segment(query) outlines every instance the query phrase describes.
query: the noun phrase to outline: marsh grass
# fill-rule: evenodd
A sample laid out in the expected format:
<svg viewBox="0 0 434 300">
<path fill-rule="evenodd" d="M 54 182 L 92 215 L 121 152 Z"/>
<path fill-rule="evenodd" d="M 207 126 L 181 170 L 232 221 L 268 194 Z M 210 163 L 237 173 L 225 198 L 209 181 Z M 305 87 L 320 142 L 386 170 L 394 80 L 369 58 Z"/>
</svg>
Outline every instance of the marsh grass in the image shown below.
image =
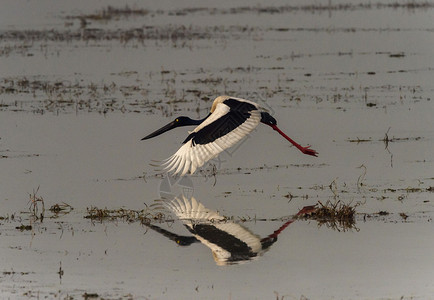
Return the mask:
<svg viewBox="0 0 434 300">
<path fill-rule="evenodd" d="M 205 15 L 205 16 L 249 14 L 279 14 L 305 12 L 314 13 L 319 13 L 337 11 L 371 10 L 380 9 L 399 9 L 412 11 L 417 10 L 424 10 L 434 7 L 434 4 L 424 1 L 409 1 L 402 3 L 398 1 L 393 1 L 389 3 L 375 2 L 348 3 L 338 4 L 334 4 L 330 0 L 328 4 L 315 4 L 268 6 L 261 5 L 245 6 L 237 6 L 229 8 L 217 8 L 199 7 L 177 8 L 169 10 L 151 10 L 128 6 L 120 7 L 108 6 L 94 13 L 89 14 L 73 15 L 67 16 L 66 19 L 80 19 L 84 25 L 91 21 L 97 21 L 101 22 L 116 21 L 133 17 L 141 17 L 169 15 L 170 16 L 186 16 Z M 399 54 L 393 57 L 401 57 Z"/>
<path fill-rule="evenodd" d="M 29 206 L 29 210 L 31 214 L 31 218 L 32 216 L 35 220 L 39 220 L 42 222 L 44 218 L 45 211 L 45 207 L 44 200 L 41 196 L 37 196 L 37 194 L 39 190 L 39 185 L 36 190 L 33 190 L 33 193 L 29 194 L 29 200 L 28 202 Z"/>
<path fill-rule="evenodd" d="M 159 221 L 161 222 L 166 220 L 166 217 L 164 213 L 157 211 L 153 211 L 147 208 L 146 209 L 138 210 L 127 209 L 123 208 L 115 209 L 100 208 L 92 206 L 93 207 L 87 208 L 87 214 L 83 217 L 89 219 L 93 221 L 97 221 L 101 222 L 106 221 L 122 221 L 131 223 L 135 222 L 139 222 L 143 224 L 151 223 L 151 221 Z"/>
<path fill-rule="evenodd" d="M 354 205 L 344 203 L 340 201 L 332 202 L 329 199 L 324 205 L 320 200 L 315 209 L 311 213 L 307 214 L 303 214 L 300 218 L 310 220 L 315 220 L 318 224 L 319 228 L 324 225 L 334 230 L 341 231 L 345 231 L 354 229 L 358 230 L 355 225 L 356 223 L 355 217 L 356 213 L 356 208 L 359 204 L 358 202 Z"/>
<path fill-rule="evenodd" d="M 363 138 L 359 138 L 359 137 L 347 139 L 347 142 L 360 144 L 358 143 L 365 143 L 382 142 L 385 144 L 385 148 L 387 148 L 389 144 L 390 143 L 408 141 L 418 141 L 423 139 L 424 138 L 420 136 L 406 137 L 396 137 L 394 136 L 390 137 L 389 134 L 391 127 L 389 127 L 387 131 L 385 133 L 383 138 L 377 139 L 371 137 Z"/>
<path fill-rule="evenodd" d="M 282 221 L 294 218 L 301 220 L 312 220 L 317 222 L 319 227 L 326 225 L 327 227 L 337 231 L 358 230 L 355 226 L 356 222 L 355 218 L 356 214 L 356 208 L 360 203 L 353 205 L 344 203 L 340 201 L 334 202 L 328 200 L 324 205 L 320 200 L 316 205 L 308 206 L 309 211 L 305 213 L 292 216 L 287 216 L 279 218 L 263 219 L 253 216 L 224 216 L 223 222 L 255 222 Z M 87 213 L 84 218 L 99 222 L 108 221 L 140 222 L 142 224 L 149 224 L 153 222 L 164 222 L 171 223 L 175 219 L 169 214 L 164 214 L 165 210 L 159 203 L 159 199 L 155 204 L 142 210 L 135 210 L 122 208 L 118 209 L 112 209 L 93 207 L 87 208 Z"/>
</svg>

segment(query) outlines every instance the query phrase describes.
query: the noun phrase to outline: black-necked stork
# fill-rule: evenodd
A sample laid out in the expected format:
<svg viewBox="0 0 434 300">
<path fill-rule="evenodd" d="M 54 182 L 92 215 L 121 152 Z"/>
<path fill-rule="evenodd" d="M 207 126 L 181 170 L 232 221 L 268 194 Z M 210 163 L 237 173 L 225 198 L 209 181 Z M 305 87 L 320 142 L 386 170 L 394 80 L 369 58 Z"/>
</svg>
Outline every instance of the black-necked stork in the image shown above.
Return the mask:
<svg viewBox="0 0 434 300">
<path fill-rule="evenodd" d="M 295 215 L 293 216 L 271 234 L 263 238 L 253 233 L 247 228 L 232 220 L 228 220 L 217 212 L 207 208 L 193 197 L 190 198 L 182 197 L 169 200 L 163 200 L 163 205 L 171 211 L 184 225 L 193 236 L 181 236 L 168 231 L 151 224 L 145 224 L 145 225 L 169 238 L 181 246 L 188 246 L 196 242 L 200 242 L 209 248 L 217 265 L 221 265 L 236 264 L 249 261 L 259 257 L 267 251 L 277 240 L 278 235 L 301 215 L 307 214 L 315 210 L 315 206 L 306 206 Z"/>
<path fill-rule="evenodd" d="M 193 174 L 197 168 L 203 166 L 207 161 L 216 157 L 220 153 L 226 149 L 234 145 L 253 130 L 260 122 L 270 126 L 296 147 L 303 153 L 309 155 L 316 156 L 319 154 L 309 146 L 303 147 L 290 138 L 277 127 L 277 122 L 270 114 L 259 107 L 259 105 L 249 100 L 227 96 L 219 96 L 213 102 L 210 114 L 202 120 L 193 120 L 186 116 L 179 117 L 170 123 L 145 137 L 142 140 L 148 139 L 159 135 L 167 131 L 177 127 L 193 125 L 198 125 L 194 130 L 190 132 L 180 149 L 163 163 L 168 171 L 182 176 L 189 172 Z"/>
</svg>

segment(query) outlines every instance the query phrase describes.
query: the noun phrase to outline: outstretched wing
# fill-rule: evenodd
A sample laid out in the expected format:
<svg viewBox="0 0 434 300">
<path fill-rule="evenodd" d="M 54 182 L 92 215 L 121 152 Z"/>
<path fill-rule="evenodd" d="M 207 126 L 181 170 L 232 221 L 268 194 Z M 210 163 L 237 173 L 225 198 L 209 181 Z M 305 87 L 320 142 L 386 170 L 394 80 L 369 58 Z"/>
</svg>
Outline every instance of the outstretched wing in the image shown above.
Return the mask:
<svg viewBox="0 0 434 300">
<path fill-rule="evenodd" d="M 165 168 L 171 173 L 185 175 L 187 172 L 194 173 L 196 169 L 204 165 L 209 160 L 215 158 L 218 154 L 234 145 L 253 130 L 260 122 L 261 118 L 261 114 L 256 103 L 244 99 L 228 97 L 227 99 L 217 104 L 212 114 L 202 123 L 191 132 L 184 142 L 184 145 L 173 155 L 164 162 Z"/>
</svg>

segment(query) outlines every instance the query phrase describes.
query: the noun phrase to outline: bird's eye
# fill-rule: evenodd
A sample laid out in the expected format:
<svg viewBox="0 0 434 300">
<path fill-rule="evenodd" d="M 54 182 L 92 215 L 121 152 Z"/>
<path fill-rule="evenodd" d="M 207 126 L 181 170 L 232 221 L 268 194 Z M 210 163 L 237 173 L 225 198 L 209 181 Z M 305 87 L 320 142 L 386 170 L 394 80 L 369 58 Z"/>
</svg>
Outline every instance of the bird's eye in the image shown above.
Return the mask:
<svg viewBox="0 0 434 300">
<path fill-rule="evenodd" d="M 179 121 L 178 117 L 175 121 L 175 122 L 179 122 Z"/>
</svg>

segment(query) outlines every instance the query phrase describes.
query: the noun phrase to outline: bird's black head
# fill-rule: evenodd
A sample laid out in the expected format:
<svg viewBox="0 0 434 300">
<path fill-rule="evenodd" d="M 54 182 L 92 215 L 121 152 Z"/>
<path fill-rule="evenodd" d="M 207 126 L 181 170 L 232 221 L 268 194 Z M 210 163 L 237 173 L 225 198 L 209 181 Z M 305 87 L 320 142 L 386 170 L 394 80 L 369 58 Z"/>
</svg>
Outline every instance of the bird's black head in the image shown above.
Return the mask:
<svg viewBox="0 0 434 300">
<path fill-rule="evenodd" d="M 176 243 L 181 246 L 188 246 L 194 243 L 198 242 L 198 241 L 195 237 L 191 236 L 180 236 L 176 239 Z"/>
<path fill-rule="evenodd" d="M 179 116 L 181 117 L 177 117 L 173 122 L 175 124 L 174 127 L 178 127 L 183 126 L 192 125 L 191 122 L 192 121 L 194 121 L 190 118 L 185 116 Z"/>
<path fill-rule="evenodd" d="M 265 112 L 261 112 L 261 122 L 270 126 L 275 125 L 277 125 L 277 123 L 276 119 L 272 117 L 269 113 Z"/>
</svg>

